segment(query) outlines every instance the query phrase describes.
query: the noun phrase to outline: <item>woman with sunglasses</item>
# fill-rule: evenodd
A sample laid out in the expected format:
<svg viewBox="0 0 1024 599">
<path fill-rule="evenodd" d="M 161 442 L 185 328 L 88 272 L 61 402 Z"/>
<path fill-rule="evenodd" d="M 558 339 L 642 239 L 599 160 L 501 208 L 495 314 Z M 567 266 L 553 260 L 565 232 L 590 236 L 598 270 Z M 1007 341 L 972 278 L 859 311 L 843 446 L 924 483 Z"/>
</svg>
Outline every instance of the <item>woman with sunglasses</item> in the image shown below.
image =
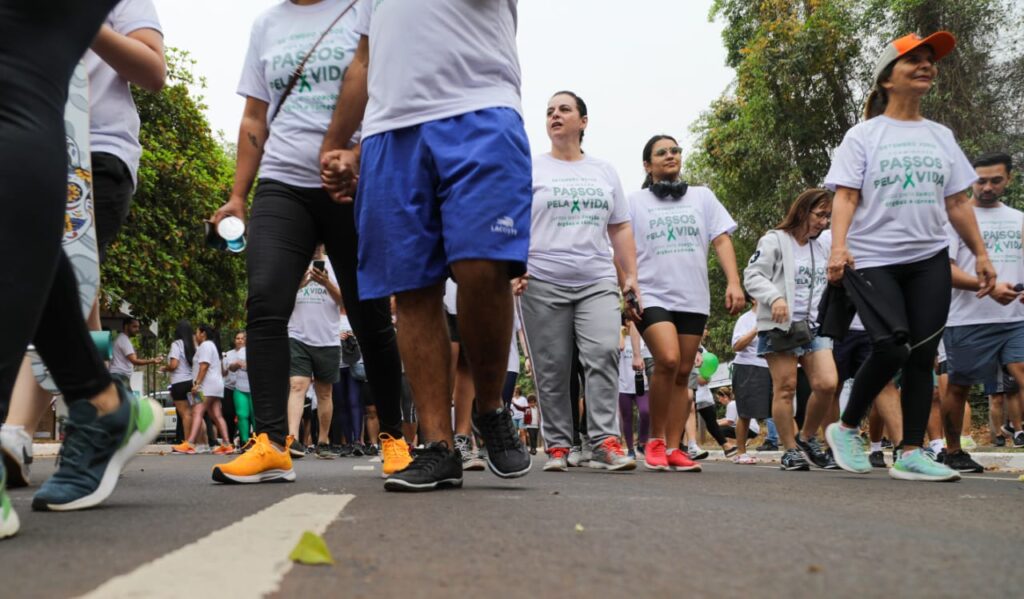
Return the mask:
<svg viewBox="0 0 1024 599">
<path fill-rule="evenodd" d="M 836 367 L 832 354 L 832 340 L 818 335 L 816 322 L 819 303 L 826 286 L 826 268 L 830 251 L 815 239 L 828 227 L 832 200 L 831 193 L 823 189 L 809 189 L 800 194 L 791 205 L 783 221 L 760 239 L 756 250 L 744 272 L 746 290 L 757 300 L 757 354 L 767 360 L 773 387 L 772 414 L 784 447 L 780 468 L 787 471 L 808 470 L 808 459 L 821 469 L 829 465 L 829 459 L 815 437 L 833 397 L 837 383 Z M 812 391 L 803 420 L 801 432 L 796 431 L 793 403 L 797 388 L 798 363 L 807 374 Z M 802 340 L 795 341 L 799 331 L 806 333 Z"/>
<path fill-rule="evenodd" d="M 979 298 L 992 292 L 996 273 L 990 261 L 966 192 L 978 176 L 948 128 L 922 117 L 921 102 L 937 76 L 936 62 L 954 49 L 955 39 L 949 32 L 939 32 L 923 39 L 913 33 L 889 43 L 876 62 L 871 91 L 866 103 L 864 121 L 850 129 L 835 154 L 825 185 L 835 191 L 832 247 L 827 274 L 832 284 L 841 281 L 847 268 L 856 268 L 858 275 L 871 284 L 873 296 L 887 311 L 885 324 L 864 310 L 857 310 L 872 341 L 872 353 L 857 372 L 842 421 L 829 426 L 825 434 L 839 466 L 851 472 L 868 473 L 872 468 L 860 442 L 858 427 L 876 397 L 898 372 L 902 370 L 903 452 L 889 472 L 893 479 L 935 481 L 959 480 L 959 474 L 922 452 L 933 392 L 933 365 L 950 307 L 952 282 L 946 225 L 947 220 L 975 256 Z"/>
<path fill-rule="evenodd" d="M 521 298 L 522 314 L 543 417 L 542 431 L 549 456 L 545 471 L 566 471 L 573 434 L 572 409 L 568 399 L 574 339 L 585 374 L 587 433 L 592 449 L 589 467 L 612 470 L 634 470 L 636 461 L 626 455 L 619 442 L 618 401 L 619 321 L 620 315 L 619 291 L 637 297 L 635 245 L 628 207 L 616 170 L 608 163 L 584 154 L 581 145 L 588 120 L 586 103 L 573 92 L 558 92 L 549 100 L 547 108 L 547 129 L 552 151 L 534 158 L 531 234 L 528 264 L 529 282 Z"/>
<path fill-rule="evenodd" d="M 651 436 L 645 451 L 645 468 L 652 470 L 700 471 L 700 467 L 679 448 L 691 404 L 687 390 L 688 381 L 710 310 L 710 297 L 707 263 L 709 245 L 715 249 L 728 282 L 725 294 L 725 308 L 735 315 L 745 304 L 730 233 L 738 226 L 713 193 L 705 187 L 690 187 L 680 179 L 682 150 L 675 139 L 666 135 L 656 135 L 644 147 L 642 157 L 647 176 L 642 189 L 630 195 L 629 201 L 637 246 L 638 280 L 643 297 L 642 314 L 638 327 L 654 358 L 654 370 L 650 382 Z"/>
</svg>

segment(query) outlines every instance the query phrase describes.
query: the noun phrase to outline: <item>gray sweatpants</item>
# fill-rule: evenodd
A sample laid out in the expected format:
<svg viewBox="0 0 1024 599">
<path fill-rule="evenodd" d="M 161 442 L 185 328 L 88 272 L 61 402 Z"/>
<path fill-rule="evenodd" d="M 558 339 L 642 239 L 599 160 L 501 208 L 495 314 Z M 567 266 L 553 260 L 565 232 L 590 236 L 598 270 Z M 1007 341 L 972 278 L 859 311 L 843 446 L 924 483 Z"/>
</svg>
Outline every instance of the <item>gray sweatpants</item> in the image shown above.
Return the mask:
<svg viewBox="0 0 1024 599">
<path fill-rule="evenodd" d="M 608 437 L 618 436 L 618 388 L 619 332 L 621 321 L 618 290 L 614 281 L 602 281 L 582 287 L 567 287 L 532 279 L 521 299 L 522 316 L 537 386 L 537 394 L 542 416 L 542 433 L 547 447 L 568 448 L 572 445 L 573 424 L 570 395 L 571 360 L 574 340 L 578 347 L 585 378 L 587 430 L 591 442 L 596 445 Z"/>
</svg>

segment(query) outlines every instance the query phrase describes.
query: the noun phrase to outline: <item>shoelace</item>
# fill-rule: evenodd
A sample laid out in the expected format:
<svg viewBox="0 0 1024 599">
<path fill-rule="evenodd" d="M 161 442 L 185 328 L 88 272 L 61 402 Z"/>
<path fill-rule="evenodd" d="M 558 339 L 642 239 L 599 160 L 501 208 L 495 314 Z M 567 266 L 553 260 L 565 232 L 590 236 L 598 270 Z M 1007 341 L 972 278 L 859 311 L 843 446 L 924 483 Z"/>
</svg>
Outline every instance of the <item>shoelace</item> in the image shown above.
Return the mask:
<svg viewBox="0 0 1024 599">
<path fill-rule="evenodd" d="M 624 454 L 621 445 L 616 437 L 608 437 L 601 445 L 605 448 L 606 452 L 615 456 L 620 456 Z"/>
<path fill-rule="evenodd" d="M 428 448 L 418 451 L 416 456 L 405 471 L 419 470 L 428 472 L 434 469 L 447 457 L 444 448 Z"/>
<path fill-rule="evenodd" d="M 407 456 L 407 451 L 405 453 L 397 440 L 393 440 L 388 442 L 383 443 L 383 452 L 385 456 L 385 459 L 396 458 L 402 458 L 404 452 Z"/>
<path fill-rule="evenodd" d="M 66 436 L 56 461 L 57 466 L 66 466 L 84 471 L 88 464 L 80 463 L 88 459 L 93 450 L 101 449 L 110 445 L 112 438 L 106 430 L 90 424 L 76 424 L 69 419 L 65 424 Z"/>
<path fill-rule="evenodd" d="M 520 441 L 518 435 L 513 426 L 510 419 L 504 417 L 504 413 L 500 414 L 489 415 L 483 419 L 484 438 L 488 445 L 498 443 L 498 448 L 502 450 L 508 450 L 515 449 Z"/>
</svg>

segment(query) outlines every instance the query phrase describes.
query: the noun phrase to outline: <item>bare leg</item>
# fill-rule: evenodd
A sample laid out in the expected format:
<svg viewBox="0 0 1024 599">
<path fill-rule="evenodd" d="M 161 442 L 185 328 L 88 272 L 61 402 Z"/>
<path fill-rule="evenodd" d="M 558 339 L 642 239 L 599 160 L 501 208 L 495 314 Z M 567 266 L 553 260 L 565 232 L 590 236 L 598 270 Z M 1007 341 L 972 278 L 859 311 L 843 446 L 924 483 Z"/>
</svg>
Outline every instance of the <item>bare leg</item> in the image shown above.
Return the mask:
<svg viewBox="0 0 1024 599">
<path fill-rule="evenodd" d="M 182 428 L 183 434 L 187 437 L 191 430 L 192 417 L 192 412 L 191 408 L 186 400 L 175 400 L 174 403 L 178 417 L 182 424 Z"/>
<path fill-rule="evenodd" d="M 318 407 L 319 435 L 318 444 L 330 445 L 329 436 L 330 427 L 333 415 L 333 399 L 332 394 L 333 388 L 331 383 L 326 383 L 318 381 L 314 383 L 314 389 L 317 397 Z M 358 443 L 362 439 L 351 439 L 350 443 Z"/>
<path fill-rule="evenodd" d="M 399 293 L 396 297 L 399 324 L 398 331 L 399 350 L 403 357 L 419 420 L 419 428 L 423 436 L 419 441 L 428 442 L 446 441 L 449 448 L 454 448 L 450 411 L 451 369 L 450 341 L 443 309 L 443 282 L 430 287 Z M 412 440 L 407 433 L 406 438 Z"/>
<path fill-rule="evenodd" d="M 1005 421 L 1006 394 L 998 393 L 989 396 L 989 415 L 990 437 L 990 442 L 995 443 L 996 437 L 1001 435 L 1001 427 Z"/>
<path fill-rule="evenodd" d="M 230 439 L 226 422 L 222 412 L 222 398 L 216 397 L 208 397 L 207 401 L 210 405 L 210 414 L 214 424 L 217 429 L 222 444 L 231 444 L 232 440 Z"/>
<path fill-rule="evenodd" d="M 475 391 L 472 377 L 466 357 L 461 351 L 461 343 L 452 343 L 453 350 L 452 357 L 454 368 L 454 380 L 453 398 L 455 410 L 455 433 L 461 435 L 472 436 L 472 425 L 471 420 Z"/>
<path fill-rule="evenodd" d="M 670 323 L 656 323 L 645 330 L 643 336 L 654 357 L 655 365 L 650 381 L 649 399 L 650 405 L 650 437 L 664 439 L 669 418 L 669 407 L 672 402 L 673 389 L 680 359 L 680 348 L 676 338 L 674 326 Z"/>
<path fill-rule="evenodd" d="M 24 427 L 25 432 L 33 439 L 39 423 L 53 396 L 38 385 L 31 371 L 31 361 L 26 357 L 22 362 L 12 393 L 5 424 Z"/>
<path fill-rule="evenodd" d="M 365 431 L 370 440 L 370 444 L 374 445 L 378 443 L 379 430 L 379 421 L 375 406 L 367 406 L 365 416 Z"/>
<path fill-rule="evenodd" d="M 947 452 L 952 453 L 962 449 L 960 440 L 964 416 L 964 410 L 970 387 L 954 384 L 949 384 L 942 402 L 941 411 L 942 419 L 945 429 Z"/>
<path fill-rule="evenodd" d="M 463 349 L 472 375 L 476 396 L 477 409 L 482 412 L 491 412 L 503 407 L 502 393 L 508 361 L 508 348 L 511 341 L 513 304 L 506 262 L 478 260 L 466 260 L 453 263 L 450 267 L 459 282 L 457 303 L 459 326 Z"/>
<path fill-rule="evenodd" d="M 306 394 L 312 381 L 310 377 L 291 376 L 290 379 L 290 387 L 287 410 L 289 434 L 296 439 L 301 439 L 300 431 Z"/>
<path fill-rule="evenodd" d="M 187 442 L 194 445 L 197 437 L 199 434 L 201 425 L 203 424 L 203 417 L 205 410 L 205 402 L 201 402 L 192 406 L 192 427 L 188 435 Z M 203 437 L 206 441 L 206 436 L 204 433 Z"/>
<path fill-rule="evenodd" d="M 793 408 L 793 402 L 796 390 L 797 376 L 797 359 L 793 354 L 771 353 L 766 356 L 769 366 L 773 385 L 772 416 L 778 431 L 780 440 L 785 449 L 795 449 L 795 424 Z"/>
<path fill-rule="evenodd" d="M 815 437 L 833 400 L 838 383 L 838 377 L 834 360 L 831 351 L 823 350 L 804 355 L 799 360 L 805 371 L 812 389 L 812 393 L 807 405 L 803 428 L 801 432 L 803 439 L 809 439 Z"/>
<path fill-rule="evenodd" d="M 701 339 L 701 335 L 677 335 L 677 342 L 679 349 L 679 366 L 675 374 L 672 398 L 672 403 L 670 407 L 669 419 L 666 426 L 666 449 L 680 447 L 685 424 L 690 414 L 692 406 L 688 385 L 690 376 Z"/>
<path fill-rule="evenodd" d="M 696 411 L 691 407 L 689 413 L 686 417 L 684 429 L 684 438 L 681 439 L 680 448 L 684 449 L 691 444 L 699 444 L 697 437 Z M 687 388 L 687 403 L 692 404 L 692 390 Z"/>
<path fill-rule="evenodd" d="M 748 418 L 738 417 L 735 424 L 736 434 L 736 439 L 737 455 L 742 455 L 746 453 L 750 419 Z"/>
</svg>

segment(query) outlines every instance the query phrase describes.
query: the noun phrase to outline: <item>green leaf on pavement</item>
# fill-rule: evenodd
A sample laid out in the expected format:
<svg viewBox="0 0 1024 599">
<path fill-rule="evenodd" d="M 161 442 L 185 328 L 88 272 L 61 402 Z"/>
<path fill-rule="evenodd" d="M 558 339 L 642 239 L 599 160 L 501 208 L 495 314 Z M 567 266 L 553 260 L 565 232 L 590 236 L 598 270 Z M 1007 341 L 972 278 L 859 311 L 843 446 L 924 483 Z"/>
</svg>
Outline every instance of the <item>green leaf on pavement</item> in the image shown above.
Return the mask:
<svg viewBox="0 0 1024 599">
<path fill-rule="evenodd" d="M 334 560 L 323 538 L 312 532 L 306 530 L 288 558 L 295 562 L 307 565 L 334 565 Z"/>
</svg>

